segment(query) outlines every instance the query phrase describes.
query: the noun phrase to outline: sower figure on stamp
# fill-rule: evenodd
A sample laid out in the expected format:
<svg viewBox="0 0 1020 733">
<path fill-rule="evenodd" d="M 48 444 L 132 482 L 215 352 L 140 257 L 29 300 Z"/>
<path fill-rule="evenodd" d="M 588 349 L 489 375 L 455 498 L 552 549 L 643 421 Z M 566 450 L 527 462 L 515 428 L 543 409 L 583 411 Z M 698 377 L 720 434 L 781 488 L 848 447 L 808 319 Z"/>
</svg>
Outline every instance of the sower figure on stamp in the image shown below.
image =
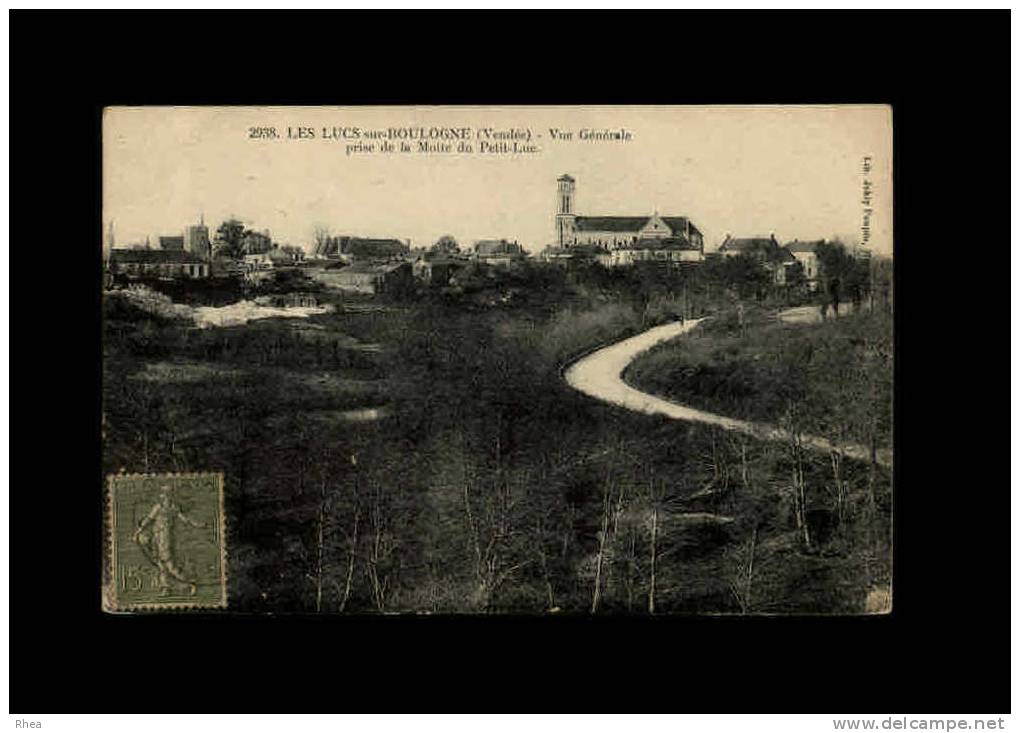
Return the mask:
<svg viewBox="0 0 1020 733">
<path fill-rule="evenodd" d="M 206 525 L 187 516 L 176 502 L 171 485 L 163 485 L 158 501 L 139 524 L 134 534 L 134 539 L 159 572 L 160 594 L 167 595 L 170 589 L 170 577 L 188 585 L 192 596 L 197 592 L 196 581 L 187 577 L 184 571 L 178 566 L 174 557 L 175 543 L 175 524 L 178 519 L 195 528 L 206 528 Z"/>
</svg>

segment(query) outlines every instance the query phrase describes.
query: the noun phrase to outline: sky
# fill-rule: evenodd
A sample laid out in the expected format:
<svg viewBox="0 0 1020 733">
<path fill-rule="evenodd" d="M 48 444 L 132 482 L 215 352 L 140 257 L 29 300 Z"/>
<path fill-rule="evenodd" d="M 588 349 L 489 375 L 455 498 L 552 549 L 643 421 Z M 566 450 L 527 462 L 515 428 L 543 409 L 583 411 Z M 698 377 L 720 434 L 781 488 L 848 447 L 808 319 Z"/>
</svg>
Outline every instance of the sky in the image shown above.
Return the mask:
<svg viewBox="0 0 1020 733">
<path fill-rule="evenodd" d="M 335 234 L 410 239 L 413 246 L 429 246 L 443 234 L 452 234 L 462 246 L 490 237 L 517 240 L 533 253 L 553 242 L 557 176 L 567 172 L 576 179 L 575 211 L 581 215 L 641 215 L 688 216 L 705 236 L 706 250 L 714 250 L 726 236 L 775 235 L 779 241 L 838 237 L 858 243 L 866 207 L 871 209 L 869 247 L 882 254 L 892 253 L 892 110 L 877 106 L 718 107 L 395 107 L 325 108 L 187 107 L 107 108 L 104 118 L 104 228 L 113 221 L 116 247 L 181 232 L 202 216 L 212 231 L 226 218 L 237 217 L 252 229 L 269 230 L 275 241 L 310 248 L 316 226 L 326 226 Z M 365 131 L 468 128 L 472 153 L 384 153 Z M 480 152 L 480 129 L 529 131 L 537 153 Z M 585 141 L 579 135 L 582 130 L 627 130 L 628 141 Z M 323 131 L 360 129 L 359 139 L 323 137 Z M 347 145 L 375 143 L 374 152 L 348 152 Z M 287 138 L 301 127 L 313 129 L 315 138 Z M 865 178 L 871 183 L 871 205 L 861 203 Z M 553 139 L 551 128 L 572 132 L 570 140 Z M 871 172 L 862 172 L 863 157 L 870 156 Z M 259 137 L 266 128 L 275 129 L 276 138 Z"/>
</svg>

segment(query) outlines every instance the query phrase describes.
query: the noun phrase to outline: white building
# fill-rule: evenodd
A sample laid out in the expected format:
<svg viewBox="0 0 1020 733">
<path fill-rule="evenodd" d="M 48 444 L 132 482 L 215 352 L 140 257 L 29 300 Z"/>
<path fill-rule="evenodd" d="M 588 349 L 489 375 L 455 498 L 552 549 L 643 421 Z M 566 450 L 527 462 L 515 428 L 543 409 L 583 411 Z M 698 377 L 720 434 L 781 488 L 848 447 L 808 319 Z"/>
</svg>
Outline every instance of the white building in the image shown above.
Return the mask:
<svg viewBox="0 0 1020 733">
<path fill-rule="evenodd" d="M 824 244 L 824 240 L 808 241 L 795 240 L 783 246 L 802 266 L 805 279 L 811 291 L 817 290 L 820 274 L 819 262 L 817 254 L 818 245 Z"/>
</svg>

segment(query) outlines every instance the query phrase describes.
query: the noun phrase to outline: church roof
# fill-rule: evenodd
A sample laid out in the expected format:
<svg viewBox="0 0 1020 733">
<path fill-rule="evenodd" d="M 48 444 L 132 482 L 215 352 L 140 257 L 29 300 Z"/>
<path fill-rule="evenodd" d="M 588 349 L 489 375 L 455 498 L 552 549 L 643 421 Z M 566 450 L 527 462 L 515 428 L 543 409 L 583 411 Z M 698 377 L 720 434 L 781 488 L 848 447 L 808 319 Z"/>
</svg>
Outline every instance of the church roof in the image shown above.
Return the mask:
<svg viewBox="0 0 1020 733">
<path fill-rule="evenodd" d="M 664 238 L 640 238 L 631 248 L 636 249 L 659 250 L 693 250 L 698 251 L 700 248 L 694 245 L 685 237 L 668 237 Z"/>
<path fill-rule="evenodd" d="M 648 216 L 576 216 L 575 221 L 575 230 L 584 231 L 638 232 L 647 225 L 652 217 Z M 673 234 L 685 234 L 689 221 L 687 217 L 664 216 L 660 219 L 670 228 Z M 691 229 L 697 231 L 696 227 L 690 224 Z"/>
<path fill-rule="evenodd" d="M 679 217 L 665 216 L 660 218 L 674 230 L 684 228 L 687 218 L 685 217 Z"/>
<path fill-rule="evenodd" d="M 575 182 L 574 178 L 568 174 L 563 174 L 556 180 L 561 181 L 566 181 Z"/>
<path fill-rule="evenodd" d="M 184 236 L 159 236 L 160 247 L 166 250 L 179 250 L 184 248 Z"/>
<path fill-rule="evenodd" d="M 638 231 L 646 225 L 650 217 L 646 216 L 631 217 L 623 216 L 576 216 L 574 223 L 576 231 L 599 231 L 632 232 Z"/>
</svg>

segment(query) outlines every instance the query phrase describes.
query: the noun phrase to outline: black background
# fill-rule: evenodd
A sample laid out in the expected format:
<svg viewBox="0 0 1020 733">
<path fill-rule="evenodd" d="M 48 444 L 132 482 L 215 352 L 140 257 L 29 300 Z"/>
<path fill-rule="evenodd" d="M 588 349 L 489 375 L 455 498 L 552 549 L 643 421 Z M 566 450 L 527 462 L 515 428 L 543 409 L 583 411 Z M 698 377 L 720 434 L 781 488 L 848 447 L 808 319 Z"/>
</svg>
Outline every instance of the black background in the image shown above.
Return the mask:
<svg viewBox="0 0 1020 733">
<path fill-rule="evenodd" d="M 1009 182 L 1009 15 L 1005 12 L 483 13 L 143 13 L 14 11 L 10 15 L 11 123 L 11 282 L 10 711 L 51 712 L 609 710 L 640 712 L 1005 712 L 1009 710 L 1010 494 L 1004 384 L 992 381 L 1008 338 Z M 874 618 L 366 618 L 165 616 L 116 618 L 100 613 L 99 327 L 101 107 L 110 104 L 535 104 L 842 103 L 892 103 L 895 128 L 896 368 L 895 590 L 893 614 Z"/>
</svg>

